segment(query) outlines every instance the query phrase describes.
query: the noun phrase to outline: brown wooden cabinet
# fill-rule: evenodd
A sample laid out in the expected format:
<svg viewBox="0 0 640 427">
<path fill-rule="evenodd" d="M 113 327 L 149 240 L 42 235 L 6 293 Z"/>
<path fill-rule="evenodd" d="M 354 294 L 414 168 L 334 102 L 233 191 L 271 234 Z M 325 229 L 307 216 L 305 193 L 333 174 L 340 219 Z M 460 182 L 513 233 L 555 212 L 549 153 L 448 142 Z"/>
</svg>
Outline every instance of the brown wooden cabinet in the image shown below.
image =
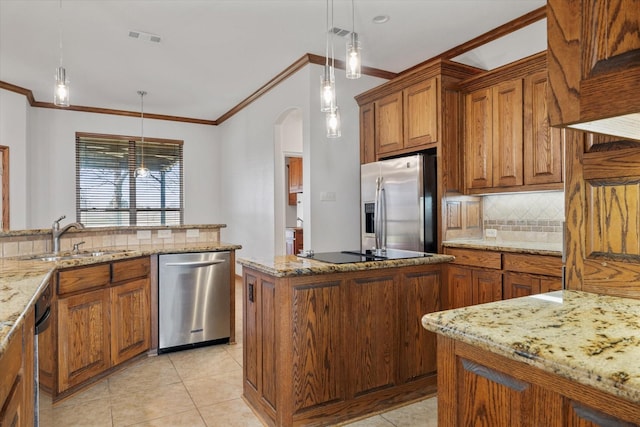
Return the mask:
<svg viewBox="0 0 640 427">
<path fill-rule="evenodd" d="M 468 92 L 465 96 L 465 140 L 466 192 L 473 194 L 492 192 L 562 189 L 563 174 L 562 167 L 562 143 L 559 129 L 551 128 L 548 116 L 546 67 L 546 55 L 540 54 L 473 78 L 461 83 L 461 87 Z"/>
<path fill-rule="evenodd" d="M 524 185 L 561 183 L 563 179 L 562 166 L 563 166 L 562 155 L 561 130 L 550 126 L 547 102 L 547 71 L 540 71 L 524 78 L 524 145 L 523 149 L 524 161 Z"/>
<path fill-rule="evenodd" d="M 390 94 L 375 102 L 375 151 L 377 155 L 385 155 L 411 148 L 423 148 L 438 141 L 439 135 L 438 122 L 438 79 L 434 77 L 417 83 L 395 93 Z"/>
<path fill-rule="evenodd" d="M 437 142 L 439 138 L 438 119 L 439 108 L 438 107 L 438 78 L 432 78 L 410 86 L 403 90 L 404 140 L 403 148 L 418 147 L 430 144 Z"/>
<path fill-rule="evenodd" d="M 562 288 L 562 261 L 560 257 L 539 255 L 529 255 L 508 253 L 503 255 L 503 267 L 505 270 L 503 283 L 505 299 L 559 290 Z"/>
<path fill-rule="evenodd" d="M 26 427 L 34 425 L 34 378 L 33 374 L 34 358 L 34 309 L 27 310 L 23 325 L 17 329 L 8 342 L 4 352 L 0 356 L 0 365 L 3 369 L 0 379 L 0 426 L 7 426 Z"/>
<path fill-rule="evenodd" d="M 465 117 L 466 122 L 465 143 L 467 155 L 467 188 L 472 189 L 482 189 L 496 187 L 516 186 L 523 184 L 522 155 L 523 146 L 522 121 L 522 80 L 518 79 L 501 83 L 492 87 L 478 90 L 467 95 L 465 103 L 466 108 Z"/>
<path fill-rule="evenodd" d="M 53 363 L 53 373 L 44 373 L 53 376 L 53 399 L 75 389 L 106 372 L 111 368 L 149 349 L 151 329 L 150 318 L 150 262 L 147 257 L 61 270 L 58 271 L 55 326 L 55 351 L 58 363 Z"/>
<path fill-rule="evenodd" d="M 457 257 L 447 268 L 447 308 L 457 308 L 505 299 L 559 290 L 562 288 L 562 257 L 556 256 L 531 254 L 507 253 L 471 249 L 445 248 L 445 253 Z"/>
<path fill-rule="evenodd" d="M 540 370 L 525 363 L 512 360 L 485 350 L 439 335 L 438 340 L 438 427 L 454 427 L 474 425 L 483 425 L 500 427 L 521 426 L 537 426 L 556 427 L 637 426 L 640 419 L 640 408 L 633 403 L 559 376 Z"/>
<path fill-rule="evenodd" d="M 289 193 L 298 193 L 303 192 L 303 159 L 300 157 L 290 157 L 289 160 Z"/>
<path fill-rule="evenodd" d="M 108 289 L 100 289 L 58 299 L 57 306 L 58 365 L 57 386 L 58 392 L 63 392 L 86 381 L 103 372 L 110 366 L 109 319 L 109 294 Z"/>
<path fill-rule="evenodd" d="M 400 91 L 388 95 L 376 101 L 374 110 L 375 118 L 375 151 L 378 156 L 383 156 L 401 150 L 404 146 L 403 109 L 403 93 Z"/>
<path fill-rule="evenodd" d="M 365 164 L 377 161 L 375 143 L 376 145 L 375 137 L 376 133 L 375 124 L 376 124 L 375 117 L 375 102 L 370 102 L 360 107 L 360 163 Z"/>
<path fill-rule="evenodd" d="M 576 126 L 593 132 L 637 138 L 639 126 L 640 99 L 637 95 L 637 90 L 632 90 L 640 85 L 640 6 L 637 0 L 581 0 L 568 2 L 563 0 L 549 0 L 547 6 L 548 22 L 547 26 L 549 59 L 548 67 L 550 83 L 549 100 L 551 124 L 555 126 L 582 124 Z M 633 117 L 624 117 L 632 113 Z"/>
<path fill-rule="evenodd" d="M 417 398 L 434 392 L 436 364 L 435 335 L 423 329 L 420 320 L 423 314 L 440 310 L 441 267 L 437 265 L 418 266 L 305 276 L 275 277 L 244 266 L 243 271 L 244 285 L 244 396 L 253 408 L 265 418 L 270 425 L 284 426 L 334 423 Z"/>
</svg>

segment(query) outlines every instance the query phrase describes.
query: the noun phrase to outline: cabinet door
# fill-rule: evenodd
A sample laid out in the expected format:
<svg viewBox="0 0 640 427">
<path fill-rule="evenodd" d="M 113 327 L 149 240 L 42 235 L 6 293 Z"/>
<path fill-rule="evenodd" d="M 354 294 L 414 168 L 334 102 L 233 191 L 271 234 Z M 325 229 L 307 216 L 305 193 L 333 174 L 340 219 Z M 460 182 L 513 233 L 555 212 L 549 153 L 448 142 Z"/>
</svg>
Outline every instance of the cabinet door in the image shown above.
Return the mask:
<svg viewBox="0 0 640 427">
<path fill-rule="evenodd" d="M 472 273 L 473 286 L 472 284 L 473 296 L 473 304 L 480 304 L 502 300 L 502 274 L 500 271 L 480 270 L 474 270 Z"/>
<path fill-rule="evenodd" d="M 375 106 L 374 110 L 375 116 L 375 125 L 376 129 L 375 136 L 375 144 L 376 154 L 380 155 L 403 149 L 403 101 L 402 92 L 398 92 L 387 96 L 375 102 Z"/>
<path fill-rule="evenodd" d="M 492 148 L 493 158 L 492 164 L 493 182 L 493 187 L 514 186 L 523 184 L 523 129 L 522 125 L 523 115 L 522 80 L 519 79 L 498 84 L 492 88 L 492 140 L 493 144 Z"/>
<path fill-rule="evenodd" d="M 403 382 L 436 373 L 437 366 L 436 353 L 436 334 L 428 331 L 422 327 L 421 319 L 424 314 L 435 312 L 441 309 L 440 299 L 441 275 L 439 270 L 410 273 L 403 274 L 401 281 L 400 311 L 401 347 L 399 364 L 401 380 Z"/>
<path fill-rule="evenodd" d="M 558 183 L 562 182 L 562 158 L 561 129 L 550 127 L 547 105 L 547 74 L 545 70 L 526 77 L 524 81 L 524 181 L 524 185 Z"/>
<path fill-rule="evenodd" d="M 302 158 L 298 157 L 289 157 L 289 193 L 296 193 L 303 192 L 303 169 Z"/>
<path fill-rule="evenodd" d="M 144 278 L 110 288 L 111 298 L 111 357 L 112 365 L 117 365 L 149 349 L 150 345 L 150 283 L 148 278 Z"/>
<path fill-rule="evenodd" d="M 640 80 L 640 12 L 640 3 L 636 0 L 583 0 L 579 1 L 549 0 L 547 4 L 548 28 L 548 68 L 550 83 L 550 113 L 553 126 L 589 121 L 640 112 L 640 98 L 635 90 Z M 618 121 L 605 120 L 595 124 L 591 131 L 618 136 L 626 124 L 637 133 L 637 127 L 631 125 L 635 118 L 624 118 Z"/>
<path fill-rule="evenodd" d="M 433 78 L 409 87 L 404 90 L 404 148 L 413 147 L 437 142 L 438 138 L 438 114 L 437 91 L 438 82 L 436 78 Z"/>
<path fill-rule="evenodd" d="M 636 427 L 639 425 L 637 424 L 625 421 L 614 416 L 610 415 L 577 402 L 567 399 L 568 403 L 564 405 L 565 411 L 564 417 L 567 419 L 567 426 L 576 427 Z"/>
<path fill-rule="evenodd" d="M 294 413 L 324 405 L 328 402 L 345 399 L 345 355 L 341 352 L 346 351 L 346 345 L 343 341 L 343 315 L 347 308 L 345 295 L 341 292 L 341 281 L 325 279 L 326 281 L 316 280 L 313 284 L 292 286 L 291 293 L 291 330 L 281 333 L 289 333 L 292 346 L 291 363 L 292 374 L 294 378 L 292 392 L 292 407 Z M 348 347 L 350 351 L 357 352 L 357 343 L 350 342 Z M 372 334 L 376 331 L 371 330 L 366 333 L 377 341 L 383 339 Z M 367 310 L 364 306 L 359 310 Z M 376 366 L 372 368 L 384 369 Z M 386 333 L 381 329 L 382 335 Z M 372 303 L 378 304 L 378 300 Z"/>
<path fill-rule="evenodd" d="M 375 141 L 375 116 L 374 112 L 375 110 L 373 102 L 360 107 L 360 160 L 361 164 L 376 162 Z"/>
<path fill-rule="evenodd" d="M 457 403 L 459 410 L 458 426 L 473 426 L 477 425 L 497 427 L 507 427 L 529 425 L 525 421 L 531 412 L 532 400 L 532 388 L 530 384 L 514 378 L 504 373 L 468 360 L 461 359 L 462 370 L 459 380 L 459 399 Z"/>
<path fill-rule="evenodd" d="M 299 254 L 303 249 L 304 238 L 303 237 L 303 228 L 299 228 L 294 231 L 294 254 Z"/>
<path fill-rule="evenodd" d="M 109 289 L 93 291 L 66 298 L 59 298 L 57 302 L 58 326 L 58 393 L 91 378 L 107 369 L 110 365 L 109 316 Z"/>
<path fill-rule="evenodd" d="M 447 274 L 448 296 L 448 308 L 452 309 L 473 305 L 473 292 L 472 269 L 450 265 L 446 265 Z"/>
<path fill-rule="evenodd" d="M 504 298 L 507 299 L 531 295 L 540 293 L 540 279 L 530 275 L 517 273 L 508 272 L 504 274 Z"/>
<path fill-rule="evenodd" d="M 260 354 L 258 346 L 259 339 L 258 334 L 257 301 L 258 283 L 259 280 L 257 275 L 244 271 L 243 290 L 244 299 L 243 308 L 243 357 L 244 387 L 251 386 L 256 392 L 258 388 L 259 356 Z"/>
<path fill-rule="evenodd" d="M 493 186 L 492 165 L 492 111 L 491 88 L 475 91 L 465 96 L 465 146 L 466 180 L 467 188 L 485 188 Z"/>
<path fill-rule="evenodd" d="M 348 311 L 350 319 L 348 345 L 349 361 L 354 364 L 349 370 L 354 377 L 347 382 L 351 386 L 350 395 L 360 395 L 367 392 L 394 385 L 396 381 L 397 333 L 397 320 L 396 285 L 394 275 L 380 275 L 373 278 L 354 279 L 349 282 L 350 307 Z"/>
<path fill-rule="evenodd" d="M 540 293 L 544 293 L 553 291 L 562 290 L 562 279 L 557 277 L 542 277 L 539 279 L 540 283 Z"/>
</svg>

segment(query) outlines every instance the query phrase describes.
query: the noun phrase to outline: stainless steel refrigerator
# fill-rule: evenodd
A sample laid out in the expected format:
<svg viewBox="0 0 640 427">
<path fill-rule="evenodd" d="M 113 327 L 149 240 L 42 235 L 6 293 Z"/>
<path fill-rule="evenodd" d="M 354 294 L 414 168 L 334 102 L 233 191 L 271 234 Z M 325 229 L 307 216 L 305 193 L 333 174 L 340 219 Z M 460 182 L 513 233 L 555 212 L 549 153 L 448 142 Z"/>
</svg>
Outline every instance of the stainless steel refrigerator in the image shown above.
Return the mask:
<svg viewBox="0 0 640 427">
<path fill-rule="evenodd" d="M 436 156 L 434 152 L 428 151 L 424 153 L 361 165 L 361 219 L 362 251 L 393 249 L 402 249 L 426 252 L 436 252 L 437 221 L 436 196 Z"/>
</svg>

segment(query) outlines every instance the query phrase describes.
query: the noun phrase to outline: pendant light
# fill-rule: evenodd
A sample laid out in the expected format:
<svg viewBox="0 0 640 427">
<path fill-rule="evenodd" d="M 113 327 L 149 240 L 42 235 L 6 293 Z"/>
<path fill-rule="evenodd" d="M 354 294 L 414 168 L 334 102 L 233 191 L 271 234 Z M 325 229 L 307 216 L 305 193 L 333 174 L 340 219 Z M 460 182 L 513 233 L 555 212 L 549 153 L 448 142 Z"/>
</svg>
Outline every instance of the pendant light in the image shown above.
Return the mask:
<svg viewBox="0 0 640 427">
<path fill-rule="evenodd" d="M 329 109 L 326 113 L 325 122 L 326 120 L 326 134 L 327 138 L 339 138 L 341 135 L 341 126 L 339 108 L 337 102 L 337 96 L 335 93 L 335 83 L 334 85 L 334 91 L 332 103 L 330 104 Z M 334 66 L 335 59 L 334 54 L 333 36 L 334 34 L 333 30 L 334 26 L 333 17 L 334 19 L 333 13 L 334 9 L 333 4 L 333 0 L 331 0 L 331 28 L 330 32 L 331 40 L 331 70 L 333 74 Z M 328 1 L 327 3 L 327 10 L 328 8 Z"/>
<path fill-rule="evenodd" d="M 329 112 L 335 104 L 336 91 L 335 90 L 335 79 L 333 62 L 329 64 L 329 38 L 330 34 L 329 21 L 329 0 L 326 0 L 326 39 L 325 60 L 325 64 L 323 72 L 321 76 L 320 97 L 321 105 L 320 112 Z"/>
<path fill-rule="evenodd" d="M 145 167 L 144 162 L 144 106 L 143 97 L 148 93 L 145 91 L 137 91 L 138 95 L 140 95 L 141 101 L 141 140 L 140 144 L 141 150 L 141 161 L 140 166 L 136 168 L 135 172 L 135 176 L 140 178 L 144 178 L 148 177 L 150 173 L 149 169 Z"/>
<path fill-rule="evenodd" d="M 326 114 L 326 134 L 327 138 L 339 138 L 341 135 L 341 122 L 340 118 L 339 107 L 336 105 L 334 109 Z"/>
<path fill-rule="evenodd" d="M 70 105 L 69 100 L 69 83 L 66 78 L 66 71 L 63 65 L 62 30 L 62 26 L 61 22 L 62 18 L 62 0 L 60 0 L 59 15 L 58 23 L 59 27 L 59 44 L 60 64 L 57 69 L 55 79 L 56 81 L 54 89 L 54 105 L 62 107 L 67 107 Z"/>
<path fill-rule="evenodd" d="M 357 79 L 361 77 L 361 48 L 358 35 L 355 31 L 355 13 L 354 0 L 352 0 L 352 31 L 346 45 L 346 79 Z"/>
</svg>

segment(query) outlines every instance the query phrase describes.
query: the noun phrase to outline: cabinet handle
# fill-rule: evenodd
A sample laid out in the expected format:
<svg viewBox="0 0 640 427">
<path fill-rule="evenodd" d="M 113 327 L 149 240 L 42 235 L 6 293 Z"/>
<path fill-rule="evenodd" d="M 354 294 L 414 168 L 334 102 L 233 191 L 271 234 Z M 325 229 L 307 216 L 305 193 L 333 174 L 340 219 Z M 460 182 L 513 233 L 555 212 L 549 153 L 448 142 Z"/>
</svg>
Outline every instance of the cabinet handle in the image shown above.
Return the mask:
<svg viewBox="0 0 640 427">
<path fill-rule="evenodd" d="M 254 284 L 252 283 L 251 282 L 248 286 L 248 297 L 250 302 L 254 302 Z"/>
<path fill-rule="evenodd" d="M 528 384 L 503 373 L 493 370 L 487 367 L 471 361 L 463 359 L 462 362 L 464 369 L 475 374 L 510 388 L 519 392 L 526 390 L 529 386 Z"/>
<path fill-rule="evenodd" d="M 572 406 L 577 416 L 587 421 L 594 423 L 601 427 L 631 427 L 636 426 L 636 424 L 628 423 L 596 410 L 579 404 L 575 402 L 572 402 Z"/>
</svg>

